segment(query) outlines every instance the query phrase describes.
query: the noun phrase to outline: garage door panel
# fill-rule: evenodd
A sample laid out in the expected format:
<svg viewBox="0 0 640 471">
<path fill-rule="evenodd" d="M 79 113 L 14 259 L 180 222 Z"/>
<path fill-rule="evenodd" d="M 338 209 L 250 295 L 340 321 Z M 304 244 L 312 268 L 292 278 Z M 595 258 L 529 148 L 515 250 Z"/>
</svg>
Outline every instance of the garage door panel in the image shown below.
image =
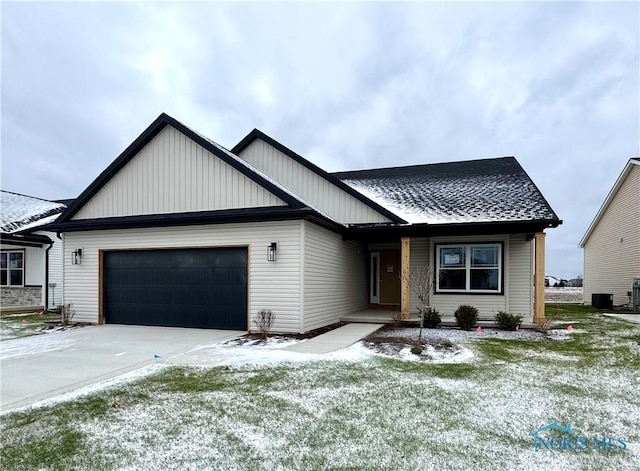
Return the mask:
<svg viewBox="0 0 640 471">
<path fill-rule="evenodd" d="M 247 330 L 247 250 L 242 248 L 191 249 L 105 252 L 104 257 L 103 277 L 105 322 L 112 323 L 175 326 Z"/>
</svg>

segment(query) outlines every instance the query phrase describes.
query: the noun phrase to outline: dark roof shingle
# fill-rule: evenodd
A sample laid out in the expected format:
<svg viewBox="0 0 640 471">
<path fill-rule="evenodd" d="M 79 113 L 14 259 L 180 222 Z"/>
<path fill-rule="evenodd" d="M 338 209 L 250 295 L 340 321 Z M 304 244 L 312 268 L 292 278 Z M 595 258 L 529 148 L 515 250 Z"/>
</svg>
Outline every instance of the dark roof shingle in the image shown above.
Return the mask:
<svg viewBox="0 0 640 471">
<path fill-rule="evenodd" d="M 333 175 L 383 206 L 414 224 L 426 223 L 431 224 L 482 222 L 497 222 L 559 220 L 539 190 L 514 157 L 499 158 L 354 171 L 338 172 Z"/>
</svg>

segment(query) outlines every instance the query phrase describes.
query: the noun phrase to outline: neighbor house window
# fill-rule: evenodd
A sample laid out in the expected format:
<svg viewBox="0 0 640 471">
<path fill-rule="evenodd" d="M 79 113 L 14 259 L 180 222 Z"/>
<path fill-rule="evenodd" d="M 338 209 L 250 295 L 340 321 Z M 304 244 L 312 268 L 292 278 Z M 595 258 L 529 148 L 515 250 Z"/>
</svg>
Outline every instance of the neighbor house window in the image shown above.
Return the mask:
<svg viewBox="0 0 640 471">
<path fill-rule="evenodd" d="M 462 244 L 436 245 L 436 292 L 465 292 L 488 293 L 500 293 L 502 289 L 502 244 L 496 243 L 489 244 Z"/>
<path fill-rule="evenodd" d="M 0 254 L 0 285 L 5 286 L 23 286 L 24 282 L 24 252 L 20 251 L 2 251 Z"/>
</svg>

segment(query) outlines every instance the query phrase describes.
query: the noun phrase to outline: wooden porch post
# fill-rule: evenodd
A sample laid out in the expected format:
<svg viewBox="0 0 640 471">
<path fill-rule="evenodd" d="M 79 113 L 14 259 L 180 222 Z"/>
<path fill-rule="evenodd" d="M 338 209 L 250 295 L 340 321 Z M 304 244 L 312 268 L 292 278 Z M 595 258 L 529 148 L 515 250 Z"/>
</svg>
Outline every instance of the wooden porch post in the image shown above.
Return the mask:
<svg viewBox="0 0 640 471">
<path fill-rule="evenodd" d="M 410 286 L 409 282 L 410 278 L 410 238 L 404 236 L 401 240 L 401 313 L 403 319 L 409 319 L 410 315 Z"/>
<path fill-rule="evenodd" d="M 543 324 L 546 322 L 545 311 L 545 288 L 544 284 L 545 274 L 545 232 L 537 232 L 535 235 L 535 264 L 534 287 L 534 316 L 533 320 L 535 324 Z"/>
</svg>

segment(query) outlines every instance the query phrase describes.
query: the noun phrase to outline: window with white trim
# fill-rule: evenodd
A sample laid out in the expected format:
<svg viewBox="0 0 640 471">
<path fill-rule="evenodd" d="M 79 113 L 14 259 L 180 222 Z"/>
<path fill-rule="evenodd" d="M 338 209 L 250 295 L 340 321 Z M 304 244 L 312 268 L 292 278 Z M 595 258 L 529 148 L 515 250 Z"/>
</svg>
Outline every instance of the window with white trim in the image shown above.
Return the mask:
<svg viewBox="0 0 640 471">
<path fill-rule="evenodd" d="M 24 286 L 24 251 L 2 251 L 0 254 L 0 286 Z"/>
<path fill-rule="evenodd" d="M 502 243 L 485 243 L 483 244 L 456 244 L 436 245 L 436 292 L 443 293 L 449 292 L 458 293 L 502 293 Z"/>
</svg>

